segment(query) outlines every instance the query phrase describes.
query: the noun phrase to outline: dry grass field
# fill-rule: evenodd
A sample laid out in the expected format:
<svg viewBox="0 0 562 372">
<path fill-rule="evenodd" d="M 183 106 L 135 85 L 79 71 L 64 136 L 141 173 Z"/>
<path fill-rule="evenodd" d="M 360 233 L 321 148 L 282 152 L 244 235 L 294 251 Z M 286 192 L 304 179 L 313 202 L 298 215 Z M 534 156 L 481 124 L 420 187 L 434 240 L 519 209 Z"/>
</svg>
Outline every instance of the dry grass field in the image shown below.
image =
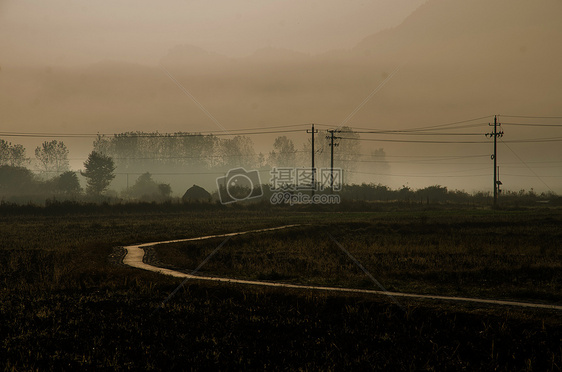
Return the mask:
<svg viewBox="0 0 562 372">
<path fill-rule="evenodd" d="M 400 299 L 401 308 L 385 297 L 280 289 L 189 281 L 161 310 L 154 312 L 181 280 L 120 265 L 118 247 L 130 244 L 250 230 L 292 224 L 302 224 L 293 229 L 232 237 L 201 270 L 200 274 L 291 283 L 378 289 L 328 236 L 332 236 L 390 291 L 508 299 L 562 305 L 562 211 L 554 208 L 496 211 L 483 209 L 383 207 L 378 210 L 348 212 L 289 208 L 205 208 L 184 206 L 145 205 L 141 206 L 85 206 L 81 208 L 0 208 L 0 335 L 0 364 L 4 370 L 116 369 L 171 370 L 175 369 L 362 370 L 381 369 L 428 370 L 559 370 L 562 366 L 562 326 L 560 311 Z M 222 240 L 162 245 L 149 249 L 152 262 L 186 271 L 193 270 Z"/>
</svg>

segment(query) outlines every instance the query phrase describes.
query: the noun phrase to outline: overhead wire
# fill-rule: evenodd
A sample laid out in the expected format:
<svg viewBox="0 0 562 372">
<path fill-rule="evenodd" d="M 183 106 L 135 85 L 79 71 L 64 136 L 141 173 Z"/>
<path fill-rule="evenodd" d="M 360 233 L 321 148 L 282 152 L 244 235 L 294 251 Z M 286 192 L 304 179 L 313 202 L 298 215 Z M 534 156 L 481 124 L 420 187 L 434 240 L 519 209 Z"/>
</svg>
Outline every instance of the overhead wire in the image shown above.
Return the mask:
<svg viewBox="0 0 562 372">
<path fill-rule="evenodd" d="M 347 133 L 370 134 L 379 134 L 402 135 L 428 135 L 435 136 L 439 135 L 450 136 L 482 136 L 482 133 L 454 133 L 450 132 L 434 133 L 421 132 L 405 131 L 351 131 L 347 132 L 341 132 L 343 133 Z"/>
<path fill-rule="evenodd" d="M 464 128 L 477 127 L 489 124 L 484 122 L 477 123 L 467 124 L 473 121 L 481 120 L 490 117 L 486 116 L 467 120 L 453 122 L 442 124 L 427 126 L 418 127 L 407 129 L 398 130 L 384 129 L 371 128 L 354 126 L 352 127 L 354 132 L 361 130 L 369 131 L 392 132 L 409 132 L 426 131 L 430 131 L 439 130 L 443 128 L 448 127 L 447 129 L 457 129 Z M 348 132 L 343 130 L 339 130 L 339 132 Z M 459 124 L 465 124 L 467 125 L 457 125 Z M 321 124 L 314 124 L 317 125 L 323 125 Z"/>
<path fill-rule="evenodd" d="M 102 133 L 53 133 L 31 132 L 0 132 L 0 136 L 11 137 L 23 137 L 46 138 L 85 138 L 103 136 L 111 137 L 112 136 L 129 135 L 130 137 L 145 138 L 171 138 L 192 137 L 215 136 L 228 136 L 251 135 L 271 134 L 290 133 L 300 132 L 302 130 L 290 129 L 292 130 L 258 131 L 254 131 L 230 133 L 215 132 L 211 133 L 207 132 L 187 133 L 182 132 L 170 133 L 143 133 L 129 132 L 116 134 Z"/>
<path fill-rule="evenodd" d="M 361 141 L 380 142 L 384 142 L 407 143 L 420 143 L 443 144 L 480 144 L 489 143 L 484 140 L 482 141 L 449 141 L 427 140 L 409 140 L 387 139 L 360 138 L 342 137 L 339 139 L 348 140 Z"/>
<path fill-rule="evenodd" d="M 520 118 L 539 119 L 562 119 L 562 116 L 531 116 L 513 115 L 498 115 L 502 117 L 515 118 Z"/>
<path fill-rule="evenodd" d="M 530 167 L 526 164 L 512 148 L 504 141 L 500 139 L 502 143 L 504 143 L 509 150 L 529 169 L 533 175 L 537 178 L 552 192 L 554 192 L 550 186 Z"/>
<path fill-rule="evenodd" d="M 383 176 L 398 177 L 405 177 L 428 178 L 456 178 L 479 177 L 489 177 L 489 174 L 485 174 L 463 175 L 438 175 L 426 174 L 422 175 L 410 174 L 395 174 L 381 173 L 367 172 L 351 170 L 348 170 L 349 173 L 363 174 Z"/>
<path fill-rule="evenodd" d="M 386 130 L 355 127 L 355 130 L 343 130 L 339 133 L 373 134 L 382 135 L 416 135 L 425 136 L 429 135 L 442 136 L 483 136 L 483 133 L 451 132 L 451 130 L 480 127 L 486 124 L 482 122 L 473 123 L 491 116 L 486 116 L 477 118 L 435 125 L 424 126 L 401 130 Z M 176 138 L 181 137 L 216 136 L 257 135 L 270 134 L 299 133 L 312 123 L 301 123 L 299 124 L 281 125 L 257 128 L 245 128 L 232 130 L 227 133 L 220 131 L 211 131 L 192 133 L 183 132 L 167 133 L 151 133 L 133 132 L 121 133 L 121 135 L 129 135 L 133 137 L 141 137 Z M 454 160 L 461 160 L 467 158 L 490 157 L 486 155 L 386 155 L 379 160 L 376 154 L 353 154 L 360 156 L 372 157 L 374 159 L 356 159 L 352 161 L 364 163 L 387 163 L 391 164 L 408 163 L 415 163 L 423 165 L 437 164 L 442 165 L 476 165 L 481 163 L 458 162 Z M 560 176 L 539 176 L 528 164 L 551 164 L 562 163 L 558 161 L 546 161 L 524 162 L 508 144 L 515 143 L 539 143 L 558 142 L 562 141 L 562 136 L 523 139 L 501 140 L 523 165 L 552 192 L 552 188 L 542 178 Z M 490 144 L 484 137 L 481 141 L 451 140 L 410 140 L 387 138 L 359 138 L 342 136 L 341 140 L 380 142 L 434 144 Z M 60 137 L 67 138 L 109 136 L 118 136 L 118 134 L 98 133 L 59 133 L 37 132 L 16 132 L 2 131 L 0 136 L 25 137 Z M 253 155 L 205 155 L 203 156 L 143 157 L 117 158 L 115 160 L 164 160 L 226 157 L 239 158 Z M 554 123 L 540 123 L 508 122 L 501 125 L 507 125 L 533 127 L 562 127 L 562 124 Z M 502 115 L 506 117 L 533 119 L 562 119 L 562 117 L 516 116 Z M 450 171 L 441 177 L 479 177 L 485 175 L 449 175 Z M 411 175 L 388 174 L 388 176 L 425 177 L 432 177 L 432 174 L 418 175 Z M 217 174 L 216 172 L 175 173 L 173 174 Z M 403 161 L 387 160 L 387 158 L 395 158 L 412 159 Z M 331 127 L 330 125 L 316 122 L 314 126 Z M 512 163 L 501 163 L 507 168 L 515 168 Z M 513 176 L 530 177 L 525 175 L 514 175 L 504 172 L 503 176 Z M 535 168 L 555 168 L 555 166 L 535 166 Z M 471 172 L 479 169 L 461 170 L 454 172 Z M 298 150 L 290 153 L 296 154 L 309 151 L 305 150 Z M 370 173 L 350 171 L 356 173 Z M 439 132 L 444 129 L 448 132 Z M 379 175 L 385 174 L 375 173 Z"/>
<path fill-rule="evenodd" d="M 534 123 L 519 123 L 503 122 L 500 124 L 510 126 L 517 126 L 536 127 L 562 127 L 562 124 L 554 124 Z"/>
<path fill-rule="evenodd" d="M 209 155 L 187 156 L 172 156 L 150 157 L 114 157 L 111 159 L 118 160 L 163 160 L 186 159 L 190 159 L 213 158 L 222 158 L 245 157 L 252 157 L 257 155 L 255 154 L 241 154 L 239 155 Z M 303 150 L 297 150 L 293 152 L 281 152 L 276 154 L 288 155 L 286 154 L 295 154 L 303 152 L 310 152 Z M 72 158 L 68 160 L 82 160 L 82 158 Z"/>
<path fill-rule="evenodd" d="M 377 134 L 424 134 L 432 135 L 439 132 L 435 132 L 444 128 L 431 128 L 429 129 L 419 129 L 397 130 L 384 130 L 380 129 L 374 130 L 357 130 L 341 131 L 338 133 L 344 133 Z M 487 123 L 479 123 L 475 124 L 464 125 L 456 127 L 450 127 L 446 129 L 450 130 L 469 128 L 481 127 Z M 457 132 L 450 132 L 451 135 L 457 135 Z M 449 133 L 447 132 L 440 132 L 443 133 Z"/>
</svg>

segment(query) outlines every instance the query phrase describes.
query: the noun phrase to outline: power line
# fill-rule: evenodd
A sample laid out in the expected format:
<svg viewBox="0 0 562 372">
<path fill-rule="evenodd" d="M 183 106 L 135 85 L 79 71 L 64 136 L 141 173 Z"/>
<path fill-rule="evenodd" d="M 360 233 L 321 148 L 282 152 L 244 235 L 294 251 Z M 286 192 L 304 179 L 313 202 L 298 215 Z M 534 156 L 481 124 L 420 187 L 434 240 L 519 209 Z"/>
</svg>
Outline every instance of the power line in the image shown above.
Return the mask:
<svg viewBox="0 0 562 372">
<path fill-rule="evenodd" d="M 553 124 L 535 123 L 501 123 L 505 125 L 518 126 L 538 127 L 562 127 L 562 124 Z"/>
<path fill-rule="evenodd" d="M 287 128 L 294 127 L 299 127 L 308 126 L 311 124 L 309 123 L 300 123 L 298 124 L 281 125 L 275 126 L 268 126 L 257 128 L 251 128 L 235 129 L 229 130 L 229 132 L 248 131 L 267 129 Z M 221 131 L 205 131 L 205 133 L 221 133 Z M 320 124 L 314 124 L 317 125 L 322 125 Z M 322 126 L 326 126 L 328 125 L 324 125 Z"/>
<path fill-rule="evenodd" d="M 169 137 L 173 138 L 186 137 L 194 137 L 211 135 L 220 136 L 254 134 L 287 133 L 292 132 L 299 132 L 299 130 L 275 131 L 268 131 L 271 129 L 300 127 L 311 125 L 307 123 L 300 123 L 298 124 L 294 124 L 262 127 L 258 128 L 245 128 L 229 130 L 228 133 L 221 131 L 182 132 L 165 132 L 161 133 L 155 132 L 133 132 L 111 133 L 71 133 L 49 132 L 27 132 L 5 131 L 0 132 L 0 136 L 42 137 L 89 137 L 106 136 L 110 137 L 114 136 L 145 137 Z M 248 132 L 246 133 L 239 133 L 241 132 Z"/>
<path fill-rule="evenodd" d="M 342 131 L 342 133 L 347 133 L 370 134 L 379 134 L 402 135 L 428 135 L 435 136 L 439 135 L 450 136 L 481 136 L 481 133 L 452 133 L 450 132 L 434 133 L 418 132 L 410 131 Z"/>
<path fill-rule="evenodd" d="M 438 175 L 456 173 L 462 173 L 471 172 L 482 171 L 488 169 L 488 167 L 481 167 L 477 168 L 468 169 L 460 170 L 448 170 L 440 172 L 434 172 L 428 174 L 434 175 Z M 427 174 L 429 173 L 425 173 L 423 174 Z"/>
<path fill-rule="evenodd" d="M 273 130 L 268 129 L 289 128 L 307 126 L 311 124 L 298 124 L 284 125 L 256 128 L 247 128 L 230 130 L 226 133 L 222 131 L 210 131 L 187 133 L 189 132 L 157 133 L 130 132 L 118 133 L 72 133 L 50 132 L 24 132 L 6 131 L 0 132 L 0 136 L 9 137 L 19 137 L 52 138 L 56 137 L 67 138 L 85 138 L 103 136 L 111 137 L 120 136 L 125 136 L 143 138 L 150 138 L 154 137 L 163 138 L 171 138 L 215 136 L 257 135 L 268 134 L 297 133 L 301 131 L 297 129 Z M 450 126 L 483 118 L 476 118 L 474 119 L 438 125 L 399 130 L 390 130 L 363 128 L 356 128 L 361 130 L 342 131 L 342 133 L 372 134 L 395 135 L 428 135 L 451 136 L 474 136 L 481 135 L 478 133 L 433 132 L 447 126 L 451 129 L 472 128 L 487 124 L 485 123 L 470 124 L 454 127 Z M 510 143 L 525 142 L 556 142 L 562 140 L 562 137 L 549 137 L 523 140 L 511 140 Z M 502 123 L 503 125 L 549 127 L 562 127 L 562 124 L 524 123 Z M 329 125 L 323 124 L 314 124 L 318 126 L 330 127 Z M 436 142 L 432 141 L 428 143 L 443 143 L 440 141 Z"/>
<path fill-rule="evenodd" d="M 468 123 L 479 120 L 490 118 L 492 116 L 487 116 L 466 120 L 454 122 L 442 124 L 429 126 L 425 126 L 402 130 L 394 130 L 396 131 L 404 132 L 427 131 L 438 130 L 448 126 L 447 130 L 448 129 L 456 129 L 474 127 L 482 126 L 489 124 L 486 122 L 474 123 L 461 126 L 457 124 L 463 124 Z M 393 130 L 367 128 L 354 126 L 353 128 L 361 130 L 366 130 L 390 132 Z"/>
<path fill-rule="evenodd" d="M 432 165 L 480 165 L 484 163 L 480 162 L 443 162 L 450 159 L 443 159 L 443 161 L 418 159 L 420 160 L 408 160 L 410 161 L 404 160 L 400 161 L 392 160 L 388 161 L 384 160 L 351 160 L 352 162 L 365 163 L 377 163 L 400 164 L 409 164 Z"/>
<path fill-rule="evenodd" d="M 544 166 L 533 166 L 533 168 L 548 169 L 560 169 L 560 165 L 548 165 Z M 502 166 L 506 168 L 510 168 L 519 169 L 524 167 L 520 165 L 518 166 L 512 165 L 515 163 L 502 163 Z"/>
<path fill-rule="evenodd" d="M 471 122 L 479 120 L 488 119 L 492 117 L 494 115 L 487 115 L 481 117 L 470 119 L 459 121 L 442 124 L 429 126 L 414 128 L 417 129 L 424 129 L 437 128 L 450 126 L 458 124 L 462 124 Z"/>
<path fill-rule="evenodd" d="M 544 138 L 539 138 L 524 140 L 515 140 L 501 141 L 504 143 L 537 143 L 554 142 L 558 142 L 562 141 L 562 137 L 546 137 Z"/>
<path fill-rule="evenodd" d="M 438 175 L 426 174 L 422 175 L 408 174 L 394 174 L 382 173 L 364 172 L 360 171 L 348 170 L 347 172 L 359 174 L 375 175 L 379 176 L 400 177 L 405 177 L 428 178 L 456 178 L 479 177 L 489 177 L 489 174 L 462 175 Z"/>
<path fill-rule="evenodd" d="M 536 175 L 532 175 L 512 174 L 502 173 L 502 176 L 517 177 L 535 178 L 537 177 Z M 544 178 L 562 178 L 562 176 L 550 175 L 543 176 L 545 175 L 539 177 Z"/>
<path fill-rule="evenodd" d="M 509 115 L 501 115 L 499 116 L 510 118 L 520 118 L 539 119 L 562 119 L 562 116 L 527 116 Z"/>
<path fill-rule="evenodd" d="M 349 140 L 363 141 L 382 142 L 408 143 L 420 143 L 443 144 L 482 144 L 486 142 L 480 141 L 444 141 L 422 140 L 408 140 L 386 139 L 382 139 L 360 138 L 355 138 L 343 137 L 340 139 Z"/>
<path fill-rule="evenodd" d="M 384 158 L 437 158 L 435 159 L 442 158 L 449 158 L 453 159 L 462 158 L 472 158 L 485 157 L 489 157 L 489 154 L 482 154 L 480 155 L 385 155 Z M 346 155 L 355 155 L 371 157 L 377 157 L 377 155 L 369 154 L 364 154 L 344 153 L 339 154 Z"/>
<path fill-rule="evenodd" d="M 71 134 L 65 133 L 51 133 L 29 132 L 0 132 L 0 136 L 9 137 L 22 137 L 45 138 L 88 138 L 101 136 L 114 137 L 126 135 L 130 138 L 177 138 L 190 137 L 219 136 L 257 135 L 268 134 L 291 133 L 296 133 L 302 130 L 292 129 L 294 130 L 259 131 L 246 132 L 226 133 L 215 132 L 207 134 L 209 132 L 191 133 L 121 133 L 117 134 L 99 133 L 94 134 L 92 133 L 75 133 Z"/>
<path fill-rule="evenodd" d="M 342 137 L 341 139 L 348 140 L 364 141 L 381 142 L 409 143 L 418 143 L 441 144 L 482 144 L 487 142 L 481 141 L 449 141 L 427 140 L 410 140 L 388 139 L 359 138 Z M 501 141 L 504 143 L 537 143 L 558 142 L 562 142 L 562 137 L 550 137 L 545 138 L 540 138 L 525 140 L 515 140 Z"/>
<path fill-rule="evenodd" d="M 379 160 L 352 160 L 355 162 L 375 163 L 404 164 L 416 163 L 427 164 L 444 164 L 440 162 L 435 161 L 446 161 L 463 159 L 468 158 L 476 158 L 489 157 L 489 155 L 478 155 L 456 156 L 437 156 L 431 155 L 425 156 L 421 155 L 417 156 L 401 155 L 385 156 L 385 159 Z M 242 154 L 238 155 L 209 155 L 187 156 L 172 156 L 150 157 L 111 157 L 115 160 L 170 160 L 193 159 L 222 158 L 233 158 L 250 157 L 257 156 L 254 154 Z M 289 154 L 308 153 L 308 150 L 298 150 L 290 152 L 282 152 L 279 154 Z M 366 157 L 378 157 L 367 154 L 362 154 L 340 153 L 340 155 L 356 155 Z M 389 158 L 408 158 L 414 160 L 393 161 L 395 160 L 386 160 L 387 156 Z M 447 164 L 462 164 L 467 165 L 480 164 L 482 163 L 444 163 Z M 83 158 L 70 158 L 67 160 L 83 160 Z M 552 163 L 562 163 L 562 162 L 549 162 Z M 340 159 L 340 161 L 345 161 L 345 159 Z"/>
<path fill-rule="evenodd" d="M 112 157 L 113 160 L 163 160 L 186 159 L 192 159 L 215 158 L 224 158 L 247 157 L 253 157 L 258 154 L 241 154 L 239 155 L 209 155 L 187 156 L 181 156 L 159 157 Z M 292 152 L 281 152 L 278 154 L 294 154 L 304 152 L 309 152 L 304 150 L 297 150 Z M 67 160 L 82 160 L 82 158 L 71 158 Z"/>
<path fill-rule="evenodd" d="M 221 175 L 226 173 L 224 172 L 158 172 L 160 173 L 147 172 L 152 175 L 157 176 L 168 175 L 166 176 L 173 175 Z M 114 174 L 118 175 L 137 174 L 143 174 L 147 173 L 146 171 L 144 172 L 117 172 Z"/>
<path fill-rule="evenodd" d="M 535 173 L 533 169 L 526 164 L 509 145 L 506 144 L 506 147 L 523 163 L 539 180 L 552 192 L 554 192 L 550 187 L 539 175 Z"/>
</svg>

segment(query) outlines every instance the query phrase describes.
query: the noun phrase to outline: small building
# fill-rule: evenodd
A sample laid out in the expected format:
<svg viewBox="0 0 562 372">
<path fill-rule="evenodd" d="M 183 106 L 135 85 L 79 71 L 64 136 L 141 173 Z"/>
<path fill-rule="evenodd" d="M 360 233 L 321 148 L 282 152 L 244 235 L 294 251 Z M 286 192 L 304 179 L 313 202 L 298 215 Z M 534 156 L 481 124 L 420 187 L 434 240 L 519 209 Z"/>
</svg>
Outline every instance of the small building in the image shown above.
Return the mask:
<svg viewBox="0 0 562 372">
<path fill-rule="evenodd" d="M 182 198 L 182 201 L 187 202 L 210 202 L 211 200 L 211 194 L 201 187 L 196 185 L 194 185 L 186 191 Z"/>
</svg>

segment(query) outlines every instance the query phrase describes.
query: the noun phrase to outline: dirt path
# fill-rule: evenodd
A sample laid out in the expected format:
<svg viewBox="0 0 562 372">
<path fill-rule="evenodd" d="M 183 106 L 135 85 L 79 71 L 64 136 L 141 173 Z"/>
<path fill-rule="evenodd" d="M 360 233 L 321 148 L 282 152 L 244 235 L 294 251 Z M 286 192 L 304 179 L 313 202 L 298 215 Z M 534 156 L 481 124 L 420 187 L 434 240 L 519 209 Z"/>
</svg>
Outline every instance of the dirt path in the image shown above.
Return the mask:
<svg viewBox="0 0 562 372">
<path fill-rule="evenodd" d="M 163 244 L 193 241 L 255 233 L 278 230 L 296 226 L 298 225 L 288 225 L 280 227 L 215 235 L 184 239 L 145 243 L 137 245 L 125 246 L 126 254 L 123 260 L 124 264 L 133 267 L 176 277 L 187 278 L 195 280 L 201 280 L 262 286 L 325 291 L 372 294 L 400 298 L 406 298 L 463 302 L 498 305 L 558 310 L 562 310 L 562 306 L 557 305 L 541 304 L 511 301 L 474 298 L 430 295 L 426 295 L 394 292 L 388 292 L 377 290 L 315 286 L 297 285 L 273 282 L 256 281 L 224 278 L 218 277 L 193 275 L 180 272 L 173 270 L 152 266 L 143 262 L 144 252 L 143 248 L 159 244 Z"/>
</svg>

